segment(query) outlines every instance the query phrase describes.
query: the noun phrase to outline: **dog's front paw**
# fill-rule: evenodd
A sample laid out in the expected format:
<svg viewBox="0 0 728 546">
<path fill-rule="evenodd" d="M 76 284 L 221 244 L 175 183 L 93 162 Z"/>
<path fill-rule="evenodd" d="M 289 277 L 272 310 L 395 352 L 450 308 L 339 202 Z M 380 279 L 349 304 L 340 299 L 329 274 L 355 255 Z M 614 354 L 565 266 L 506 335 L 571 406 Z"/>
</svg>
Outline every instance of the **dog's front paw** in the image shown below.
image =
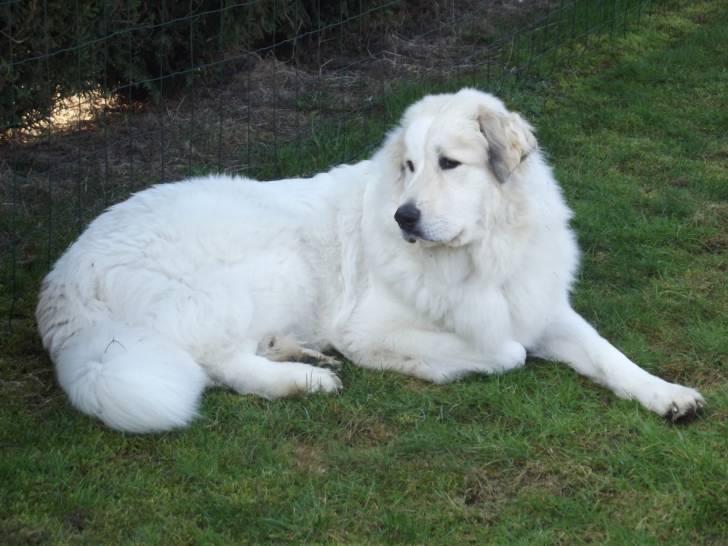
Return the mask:
<svg viewBox="0 0 728 546">
<path fill-rule="evenodd" d="M 675 384 L 665 382 L 664 386 L 652 394 L 652 395 L 645 405 L 657 413 L 674 422 L 688 420 L 692 419 L 705 404 L 704 399 L 700 393 L 694 389 Z"/>
<path fill-rule="evenodd" d="M 500 351 L 498 361 L 499 367 L 499 371 L 504 372 L 524 366 L 527 354 L 525 348 L 520 343 L 513 341 L 509 341 L 504 344 Z"/>
</svg>

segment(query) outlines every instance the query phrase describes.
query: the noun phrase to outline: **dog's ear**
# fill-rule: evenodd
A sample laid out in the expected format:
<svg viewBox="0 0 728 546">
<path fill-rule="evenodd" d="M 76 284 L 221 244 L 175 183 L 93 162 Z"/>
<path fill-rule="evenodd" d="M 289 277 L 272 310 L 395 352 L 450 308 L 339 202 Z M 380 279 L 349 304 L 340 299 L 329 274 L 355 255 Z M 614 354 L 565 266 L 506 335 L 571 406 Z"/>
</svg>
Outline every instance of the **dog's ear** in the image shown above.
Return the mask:
<svg viewBox="0 0 728 546">
<path fill-rule="evenodd" d="M 481 109 L 478 119 L 480 127 L 489 145 L 489 159 L 492 170 L 501 183 L 505 183 L 514 171 L 527 156 L 536 148 L 537 144 L 532 128 L 519 114 L 510 112 L 504 114 L 488 109 Z"/>
<path fill-rule="evenodd" d="M 380 149 L 379 154 L 385 156 L 386 160 L 385 164 L 389 165 L 398 178 L 400 177 L 404 162 L 405 149 L 404 136 L 404 129 L 400 126 L 390 131 L 386 137 L 383 145 Z"/>
</svg>

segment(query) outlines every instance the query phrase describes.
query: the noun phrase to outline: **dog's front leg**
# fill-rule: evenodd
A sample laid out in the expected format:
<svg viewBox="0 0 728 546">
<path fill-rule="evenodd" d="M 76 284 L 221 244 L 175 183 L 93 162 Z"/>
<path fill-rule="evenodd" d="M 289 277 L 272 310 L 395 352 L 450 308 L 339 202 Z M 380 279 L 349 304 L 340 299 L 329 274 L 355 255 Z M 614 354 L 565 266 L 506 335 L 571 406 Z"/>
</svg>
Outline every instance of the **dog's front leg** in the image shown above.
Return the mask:
<svg viewBox="0 0 728 546">
<path fill-rule="evenodd" d="M 642 405 L 655 412 L 674 420 L 693 414 L 704 405 L 704 399 L 696 390 L 667 382 L 651 374 L 639 367 L 597 333 L 595 329 L 571 308 L 567 308 L 547 328 L 543 336 L 532 350 L 534 355 L 553 360 L 563 361 L 578 372 L 609 388 L 620 397 L 639 401 Z"/>
<path fill-rule="evenodd" d="M 352 360 L 363 367 L 392 370 L 436 383 L 448 383 L 471 373 L 498 373 L 522 366 L 526 357 L 525 349 L 519 344 L 514 342 L 504 346 L 500 352 L 484 355 L 454 334 L 426 329 L 410 328 L 402 328 L 382 333 L 362 344 L 360 339 L 355 350 L 344 350 Z"/>
<path fill-rule="evenodd" d="M 457 306 L 458 312 L 452 315 L 452 325 L 455 331 L 465 339 L 470 341 L 484 357 L 491 369 L 489 373 L 504 372 L 524 365 L 526 358 L 526 350 L 523 345 L 515 340 L 508 302 L 503 292 L 495 289 L 483 289 L 461 302 Z"/>
</svg>

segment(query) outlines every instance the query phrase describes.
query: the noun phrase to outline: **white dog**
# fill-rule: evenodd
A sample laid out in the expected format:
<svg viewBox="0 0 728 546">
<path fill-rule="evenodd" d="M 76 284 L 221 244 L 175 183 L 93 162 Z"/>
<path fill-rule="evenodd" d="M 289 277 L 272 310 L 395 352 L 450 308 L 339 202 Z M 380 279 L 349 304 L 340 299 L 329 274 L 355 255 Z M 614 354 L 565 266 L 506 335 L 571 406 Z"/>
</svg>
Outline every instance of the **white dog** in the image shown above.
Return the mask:
<svg viewBox="0 0 728 546">
<path fill-rule="evenodd" d="M 298 362 L 308 357 L 331 361 L 319 351 L 332 347 L 360 366 L 397 371 L 441 384 L 471 373 L 497 373 L 523 366 L 527 354 L 562 361 L 623 397 L 635 399 L 649 409 L 674 419 L 694 413 L 704 402 L 697 391 L 659 379 L 638 367 L 602 337 L 570 307 L 569 294 L 578 261 L 578 249 L 569 224 L 571 213 L 527 123 L 492 96 L 467 88 L 455 94 L 429 96 L 411 106 L 372 159 L 302 180 L 263 183 L 225 176 L 212 176 L 149 188 L 101 215 L 62 256 L 44 281 L 37 310 L 40 334 L 56 366 L 58 378 L 75 407 L 117 429 L 138 432 L 164 430 L 185 425 L 195 416 L 200 396 L 206 385 L 219 384 L 271 399 L 300 392 L 337 392 L 342 384 L 332 371 Z"/>
</svg>

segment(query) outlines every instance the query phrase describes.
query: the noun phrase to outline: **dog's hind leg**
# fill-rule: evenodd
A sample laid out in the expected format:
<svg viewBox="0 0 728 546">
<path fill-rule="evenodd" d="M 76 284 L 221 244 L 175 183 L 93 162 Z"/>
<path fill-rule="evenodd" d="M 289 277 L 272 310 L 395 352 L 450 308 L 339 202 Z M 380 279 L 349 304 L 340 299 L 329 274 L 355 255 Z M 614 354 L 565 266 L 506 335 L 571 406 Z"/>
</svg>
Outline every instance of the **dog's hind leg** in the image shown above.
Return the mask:
<svg viewBox="0 0 728 546">
<path fill-rule="evenodd" d="M 674 420 L 693 415 L 704 405 L 703 397 L 693 389 L 667 382 L 649 373 L 635 364 L 596 332 L 596 330 L 571 308 L 567 308 L 546 330 L 543 336 L 532 349 L 535 355 L 552 360 L 562 361 L 578 372 L 609 388 L 619 397 L 636 400 L 649 409 Z"/>
<path fill-rule="evenodd" d="M 206 366 L 209 374 L 218 382 L 228 386 L 242 394 L 254 394 L 269 399 L 274 399 L 299 393 L 328 392 L 334 392 L 340 390 L 342 386 L 340 379 L 330 370 L 296 362 L 275 362 L 256 354 L 244 352 L 239 352 L 219 363 Z"/>
<path fill-rule="evenodd" d="M 258 354 L 273 361 L 280 362 L 292 361 L 299 362 L 316 362 L 323 365 L 335 366 L 339 366 L 341 363 L 332 357 L 315 350 L 304 347 L 292 337 L 284 335 L 272 335 L 264 338 L 258 345 Z"/>
</svg>

